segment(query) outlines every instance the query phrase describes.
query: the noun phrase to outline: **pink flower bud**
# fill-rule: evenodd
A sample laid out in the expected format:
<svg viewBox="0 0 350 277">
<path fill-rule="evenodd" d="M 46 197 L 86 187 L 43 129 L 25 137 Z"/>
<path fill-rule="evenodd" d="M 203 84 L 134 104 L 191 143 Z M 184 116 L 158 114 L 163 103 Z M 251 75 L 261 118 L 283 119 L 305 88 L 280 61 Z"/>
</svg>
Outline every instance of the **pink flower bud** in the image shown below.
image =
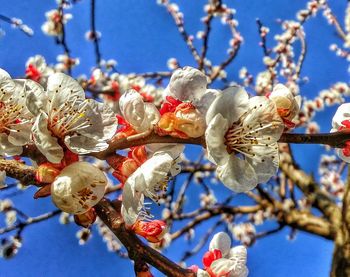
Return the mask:
<svg viewBox="0 0 350 277">
<path fill-rule="evenodd" d="M 165 222 L 160 220 L 154 220 L 150 222 L 140 221 L 136 221 L 132 228 L 136 234 L 137 234 L 143 237 L 150 242 L 155 243 L 160 242 L 165 234 L 167 230 L 167 227 Z"/>
</svg>

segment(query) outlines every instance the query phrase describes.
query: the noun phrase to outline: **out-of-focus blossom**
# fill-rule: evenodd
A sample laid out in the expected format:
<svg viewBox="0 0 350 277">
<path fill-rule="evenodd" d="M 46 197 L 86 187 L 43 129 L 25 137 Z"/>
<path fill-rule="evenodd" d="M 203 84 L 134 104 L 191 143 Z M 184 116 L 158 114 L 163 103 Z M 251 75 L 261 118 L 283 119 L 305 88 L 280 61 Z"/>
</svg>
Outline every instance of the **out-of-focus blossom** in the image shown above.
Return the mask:
<svg viewBox="0 0 350 277">
<path fill-rule="evenodd" d="M 59 72 L 62 72 L 67 71 L 80 64 L 80 62 L 79 58 L 73 58 L 69 56 L 66 54 L 61 54 L 63 55 L 58 55 L 57 58 L 58 63 L 55 66 L 55 70 Z"/>
<path fill-rule="evenodd" d="M 68 13 L 64 14 L 58 10 L 51 10 L 45 13 L 45 14 L 47 21 L 43 24 L 41 28 L 43 32 L 47 35 L 52 36 L 58 36 L 62 34 L 62 30 L 63 24 L 67 24 L 68 20 L 72 19 L 72 15 Z"/>
<path fill-rule="evenodd" d="M 40 55 L 36 55 L 34 56 L 29 58 L 26 63 L 26 67 L 25 74 L 26 72 L 26 77 L 43 85 L 46 85 L 47 79 L 50 75 L 54 73 L 53 69 L 47 65 L 45 59 Z"/>
<path fill-rule="evenodd" d="M 13 257 L 18 253 L 18 249 L 22 246 L 21 239 L 18 237 L 13 237 L 9 240 L 10 239 L 3 239 L 0 243 L 0 257 L 4 258 L 5 259 L 9 259 Z"/>
<path fill-rule="evenodd" d="M 30 111 L 36 118 L 32 130 L 34 141 L 39 150 L 43 153 L 50 162 L 55 163 L 60 163 L 64 155 L 63 145 L 74 153 L 83 154 L 102 151 L 108 147 L 107 141 L 115 134 L 117 127 L 117 121 L 113 112 L 105 105 L 94 100 L 86 99 L 84 91 L 74 79 L 62 73 L 55 73 L 48 78 L 47 90 L 46 92 L 37 84 L 32 83 L 32 90 L 27 96 L 27 106 Z"/>
<path fill-rule="evenodd" d="M 51 185 L 51 194 L 54 204 L 60 209 L 65 212 L 73 214 L 82 214 L 86 212 L 99 202 L 104 195 L 107 183 L 107 179 L 104 173 L 89 163 L 85 162 L 76 162 L 64 168 Z"/>
<path fill-rule="evenodd" d="M 208 126 L 206 132 L 206 140 L 209 160 L 217 164 L 217 173 L 220 180 L 229 188 L 237 192 L 241 192 L 251 190 L 259 183 L 267 182 L 277 171 L 279 158 L 277 142 L 281 135 L 284 128 L 284 124 L 277 112 L 274 102 L 263 96 L 257 96 L 249 99 L 248 95 L 245 90 L 239 87 L 232 87 L 225 90 L 217 97 L 208 110 L 206 118 Z"/>
<path fill-rule="evenodd" d="M 82 228 L 84 229 L 80 229 L 76 234 L 76 236 L 79 241 L 79 245 L 83 245 L 87 243 L 88 240 L 92 237 L 90 229 Z"/>
</svg>

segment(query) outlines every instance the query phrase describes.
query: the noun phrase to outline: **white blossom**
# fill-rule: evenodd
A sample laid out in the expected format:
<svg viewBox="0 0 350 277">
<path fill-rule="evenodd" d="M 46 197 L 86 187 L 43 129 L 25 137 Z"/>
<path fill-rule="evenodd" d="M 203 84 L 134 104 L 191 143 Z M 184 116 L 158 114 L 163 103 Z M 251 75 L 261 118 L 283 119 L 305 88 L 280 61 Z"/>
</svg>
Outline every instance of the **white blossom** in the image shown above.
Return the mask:
<svg viewBox="0 0 350 277">
<path fill-rule="evenodd" d="M 158 151 L 153 154 L 153 156 L 140 166 L 126 181 L 123 190 L 123 195 L 122 199 L 123 203 L 122 208 L 122 215 L 126 224 L 130 225 L 134 224 L 139 217 L 145 217 L 145 219 L 150 218 L 145 211 L 144 202 L 144 197 L 148 197 L 157 203 L 165 194 L 170 176 L 173 176 L 179 172 L 179 168 L 171 151 Z"/>
<path fill-rule="evenodd" d="M 104 195 L 107 184 L 107 179 L 103 172 L 89 163 L 85 162 L 76 162 L 64 168 L 51 185 L 51 194 L 54 204 L 60 209 L 65 212 L 73 214 L 81 214 L 86 212 L 100 201 Z"/>
<path fill-rule="evenodd" d="M 275 104 L 270 100 L 263 96 L 257 96 L 249 99 L 248 95 L 244 89 L 237 87 L 232 87 L 223 91 L 215 100 L 209 108 L 206 118 L 208 126 L 206 132 L 206 138 L 208 154 L 208 158 L 217 165 L 217 173 L 220 180 L 228 187 L 237 192 L 241 192 L 251 190 L 259 183 L 267 182 L 276 172 L 278 168 L 278 159 L 279 159 L 277 142 L 283 130 L 284 126 L 276 110 Z"/>
<path fill-rule="evenodd" d="M 62 73 L 55 73 L 48 78 L 47 87 L 47 91 L 45 91 L 38 85 L 27 96 L 27 107 L 36 118 L 32 130 L 34 141 L 39 150 L 43 153 L 50 162 L 59 163 L 63 157 L 63 149 L 61 145 L 63 144 L 73 152 L 79 154 L 84 154 L 102 151 L 108 147 L 107 140 L 111 139 L 115 133 L 117 128 L 117 121 L 113 112 L 105 105 L 94 100 L 86 99 L 84 91 L 76 81 L 70 77 Z"/>
<path fill-rule="evenodd" d="M 9 74 L 0 68 L 0 155 L 8 155 L 6 156 L 18 155 L 22 153 L 22 146 L 30 142 L 31 140 L 30 136 L 32 124 L 32 116 L 26 107 L 25 102 L 25 97 L 28 89 L 31 89 L 25 85 L 33 82 L 29 80 L 26 81 L 22 80 L 12 80 Z"/>
</svg>

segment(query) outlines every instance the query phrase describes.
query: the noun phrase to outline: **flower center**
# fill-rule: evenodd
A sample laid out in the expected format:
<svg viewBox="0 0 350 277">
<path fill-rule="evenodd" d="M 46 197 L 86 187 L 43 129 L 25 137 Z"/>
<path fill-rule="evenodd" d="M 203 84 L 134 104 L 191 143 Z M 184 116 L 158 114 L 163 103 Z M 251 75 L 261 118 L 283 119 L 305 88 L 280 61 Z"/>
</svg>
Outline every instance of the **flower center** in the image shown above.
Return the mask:
<svg viewBox="0 0 350 277">
<path fill-rule="evenodd" d="M 5 104 L 4 102 L 0 102 L 0 133 L 5 133 L 9 134 L 9 132 L 19 132 L 19 130 L 15 130 L 10 127 L 22 122 L 19 120 L 19 116 L 21 113 L 23 106 L 15 104 L 11 104 L 9 103 Z M 12 100 L 12 96 L 9 100 L 10 101 Z"/>
<path fill-rule="evenodd" d="M 49 114 L 48 123 L 48 128 L 55 136 L 59 138 L 63 138 L 67 135 L 92 126 L 91 120 L 88 118 L 86 116 L 88 101 L 85 101 L 84 105 L 79 108 L 76 107 L 75 104 L 79 97 L 76 97 L 72 103 L 65 103 L 59 108 L 53 108 Z"/>
</svg>

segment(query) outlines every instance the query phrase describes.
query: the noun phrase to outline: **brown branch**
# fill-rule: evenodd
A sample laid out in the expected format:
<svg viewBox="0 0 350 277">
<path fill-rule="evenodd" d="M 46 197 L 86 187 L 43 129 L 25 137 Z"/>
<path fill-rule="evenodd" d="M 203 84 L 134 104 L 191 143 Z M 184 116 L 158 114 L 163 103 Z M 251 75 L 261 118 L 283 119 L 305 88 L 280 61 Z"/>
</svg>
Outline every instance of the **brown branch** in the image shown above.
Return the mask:
<svg viewBox="0 0 350 277">
<path fill-rule="evenodd" d="M 321 190 L 319 185 L 316 183 L 312 177 L 308 175 L 303 171 L 297 168 L 295 164 L 289 159 L 285 159 L 280 162 L 280 167 L 286 176 L 288 178 L 296 184 L 299 189 L 303 192 L 312 205 L 318 209 L 333 223 L 337 225 L 341 217 L 340 215 L 341 211 L 335 202 L 327 192 Z"/>
<path fill-rule="evenodd" d="M 38 185 L 35 180 L 35 174 L 36 172 L 34 168 L 30 166 L 28 166 L 22 163 L 15 160 L 7 160 L 0 158 L 0 171 L 5 171 L 7 176 L 16 179 L 20 181 L 25 185 L 29 185 L 30 184 L 34 185 Z"/>
<path fill-rule="evenodd" d="M 106 199 L 102 199 L 95 207 L 96 213 L 100 218 L 111 230 L 128 250 L 129 258 L 135 261 L 140 260 L 140 259 L 158 269 L 167 276 L 195 276 L 195 273 L 189 270 L 182 268 L 155 250 L 146 245 L 132 232 L 126 229 L 124 222 L 120 213 L 121 201 L 117 201 L 113 204 Z"/>
<path fill-rule="evenodd" d="M 167 136 L 160 136 L 153 132 L 149 136 L 135 140 L 129 140 L 126 138 L 115 140 L 112 139 L 109 143 L 109 147 L 105 150 L 101 152 L 88 154 L 95 157 L 99 159 L 104 159 L 108 156 L 115 153 L 116 150 L 120 150 L 129 148 L 135 146 L 157 143 L 176 143 L 191 144 L 195 144 L 205 146 L 205 139 L 204 137 L 184 139 Z"/>
<path fill-rule="evenodd" d="M 29 217 L 26 221 L 10 226 L 0 229 L 0 234 L 2 234 L 18 229 L 24 230 L 23 229 L 26 227 L 30 225 L 44 221 L 57 215 L 61 213 L 63 211 L 59 210 L 54 210 L 54 211 L 46 213 L 36 217 Z"/>
</svg>

